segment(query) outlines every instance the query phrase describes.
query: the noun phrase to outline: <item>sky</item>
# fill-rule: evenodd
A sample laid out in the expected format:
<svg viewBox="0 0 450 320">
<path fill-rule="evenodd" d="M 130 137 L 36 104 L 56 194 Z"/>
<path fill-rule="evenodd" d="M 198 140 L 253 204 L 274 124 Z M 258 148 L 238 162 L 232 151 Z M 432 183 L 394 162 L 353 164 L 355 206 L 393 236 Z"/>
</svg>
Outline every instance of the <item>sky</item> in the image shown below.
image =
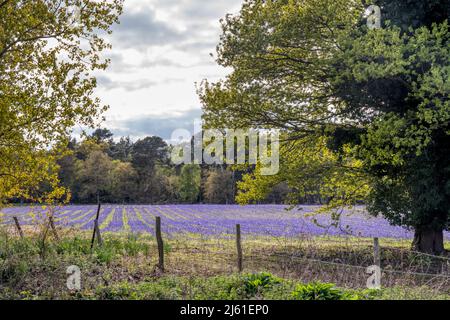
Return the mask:
<svg viewBox="0 0 450 320">
<path fill-rule="evenodd" d="M 200 83 L 204 78 L 214 82 L 224 77 L 229 71 L 217 64 L 215 60 L 216 53 L 215 49 L 221 33 L 220 20 L 228 13 L 238 13 L 243 0 L 125 0 L 124 12 L 120 19 L 121 23 L 113 27 L 113 34 L 107 37 L 113 48 L 104 55 L 112 60 L 110 67 L 97 75 L 98 85 L 96 95 L 111 108 L 105 114 L 106 122 L 101 125 L 111 130 L 116 137 L 129 136 L 134 140 L 150 135 L 156 135 L 169 140 L 172 133 L 176 129 L 193 130 L 193 120 L 201 117 L 201 105 L 196 92 L 196 83 Z"/>
</svg>

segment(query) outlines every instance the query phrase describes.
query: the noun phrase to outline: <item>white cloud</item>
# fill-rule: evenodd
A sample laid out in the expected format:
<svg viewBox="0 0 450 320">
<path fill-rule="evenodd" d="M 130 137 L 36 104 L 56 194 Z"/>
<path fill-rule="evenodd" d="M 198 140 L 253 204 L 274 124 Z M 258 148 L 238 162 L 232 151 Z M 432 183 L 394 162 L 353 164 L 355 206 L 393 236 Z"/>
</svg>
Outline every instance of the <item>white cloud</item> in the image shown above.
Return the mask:
<svg viewBox="0 0 450 320">
<path fill-rule="evenodd" d="M 157 135 L 166 140 L 170 140 L 173 132 L 178 129 L 182 129 L 190 131 L 192 134 L 194 131 L 194 121 L 201 119 L 201 111 L 197 109 L 191 109 L 179 114 L 163 114 L 156 116 L 146 116 L 134 117 L 122 120 L 120 118 L 110 122 L 110 130 L 114 133 L 116 137 L 123 136 L 129 136 L 134 140 L 136 140 L 148 136 Z"/>
<path fill-rule="evenodd" d="M 195 83 L 207 78 L 217 79 L 225 75 L 228 71 L 216 65 L 209 53 L 214 53 L 221 31 L 219 20 L 229 13 L 237 12 L 243 0 L 217 0 L 213 1 L 195 0 L 126 0 L 120 25 L 115 26 L 113 35 L 109 37 L 113 48 L 106 56 L 111 59 L 111 65 L 108 70 L 99 74 L 97 94 L 105 104 L 110 105 L 110 109 L 106 114 L 106 126 L 117 126 L 117 120 L 121 121 L 120 130 L 115 131 L 123 134 L 132 133 L 136 136 L 136 119 L 140 119 L 139 128 L 145 127 L 142 121 L 152 122 L 152 119 L 169 119 L 173 114 L 173 121 L 181 121 L 183 113 L 188 119 L 195 112 L 200 113 L 200 104 L 195 91 Z M 156 126 L 152 134 L 158 134 Z"/>
</svg>

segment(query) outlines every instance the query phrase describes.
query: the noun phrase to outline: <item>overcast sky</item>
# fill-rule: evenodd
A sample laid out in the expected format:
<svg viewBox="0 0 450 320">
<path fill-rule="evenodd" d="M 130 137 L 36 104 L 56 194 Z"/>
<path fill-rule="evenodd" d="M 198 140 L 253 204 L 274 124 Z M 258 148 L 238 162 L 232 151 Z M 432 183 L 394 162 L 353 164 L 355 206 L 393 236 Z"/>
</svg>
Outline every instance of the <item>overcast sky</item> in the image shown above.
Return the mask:
<svg viewBox="0 0 450 320">
<path fill-rule="evenodd" d="M 221 31 L 219 20 L 229 13 L 237 13 L 243 0 L 126 0 L 121 22 L 113 28 L 114 33 L 109 39 L 114 48 L 106 54 L 111 60 L 110 68 L 98 75 L 98 85 L 97 94 L 105 104 L 110 105 L 110 109 L 105 115 L 107 120 L 104 125 L 113 131 L 116 136 L 130 135 L 133 139 L 149 135 L 158 135 L 166 139 L 170 138 L 171 132 L 178 128 L 193 129 L 193 119 L 201 117 L 201 109 L 194 85 L 206 78 L 214 81 L 224 76 L 228 71 L 217 65 L 210 53 L 214 53 Z"/>
</svg>

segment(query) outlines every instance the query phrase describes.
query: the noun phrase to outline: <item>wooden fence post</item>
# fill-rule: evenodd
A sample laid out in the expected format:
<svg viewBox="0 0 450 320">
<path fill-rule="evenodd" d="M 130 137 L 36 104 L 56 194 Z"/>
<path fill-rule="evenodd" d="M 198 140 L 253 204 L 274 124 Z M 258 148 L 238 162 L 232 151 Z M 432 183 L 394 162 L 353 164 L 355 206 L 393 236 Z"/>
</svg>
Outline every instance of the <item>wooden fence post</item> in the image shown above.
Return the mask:
<svg viewBox="0 0 450 320">
<path fill-rule="evenodd" d="M 56 240 L 59 241 L 59 237 L 57 231 L 57 230 L 54 223 L 53 216 L 49 216 L 49 223 L 53 233 Z"/>
<path fill-rule="evenodd" d="M 91 241 L 91 251 L 93 248 L 96 236 L 97 234 L 97 238 L 99 242 L 99 245 L 101 245 L 101 238 L 98 225 L 99 216 L 101 208 L 101 203 L 99 202 L 95 221 L 94 222 L 94 226 L 93 233 Z"/>
<path fill-rule="evenodd" d="M 375 265 L 381 268 L 381 262 L 380 251 L 379 238 L 374 238 L 374 265 Z"/>
<path fill-rule="evenodd" d="M 237 254 L 237 264 L 239 272 L 242 272 L 243 270 L 243 259 L 242 252 L 241 233 L 241 226 L 242 225 L 238 224 L 236 226 L 236 236 Z"/>
<path fill-rule="evenodd" d="M 94 225 L 95 230 L 97 239 L 99 246 L 102 246 L 103 243 L 99 227 L 98 222 L 98 220 L 95 220 Z"/>
<path fill-rule="evenodd" d="M 161 231 L 161 219 L 160 217 L 156 217 L 156 226 L 155 230 L 156 234 L 156 238 L 158 247 L 159 260 L 158 267 L 163 273 L 164 271 L 164 248 L 162 236 Z"/>
<path fill-rule="evenodd" d="M 14 216 L 13 219 L 15 223 L 15 225 L 22 240 L 24 237 L 23 231 L 22 229 L 19 222 L 17 217 Z"/>
</svg>

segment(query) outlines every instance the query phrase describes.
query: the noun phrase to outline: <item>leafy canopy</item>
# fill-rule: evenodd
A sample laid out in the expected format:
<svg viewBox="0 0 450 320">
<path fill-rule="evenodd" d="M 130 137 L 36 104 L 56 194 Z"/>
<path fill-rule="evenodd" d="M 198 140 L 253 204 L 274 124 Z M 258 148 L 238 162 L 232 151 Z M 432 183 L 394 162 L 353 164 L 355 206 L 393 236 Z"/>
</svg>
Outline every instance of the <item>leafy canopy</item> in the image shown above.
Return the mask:
<svg viewBox="0 0 450 320">
<path fill-rule="evenodd" d="M 246 0 L 237 16 L 228 15 L 222 23 L 223 31 L 218 48 L 218 63 L 233 70 L 230 75 L 218 83 L 203 82 L 199 94 L 204 106 L 205 120 L 210 127 L 229 128 L 280 128 L 283 132 L 280 175 L 273 177 L 262 177 L 257 172 L 246 177 L 240 185 L 241 192 L 237 199 L 244 203 L 261 198 L 271 185 L 285 180 L 298 193 L 319 192 L 332 207 L 366 201 L 372 214 L 382 213 L 394 223 L 417 228 L 447 228 L 450 203 L 449 119 L 450 113 L 449 99 L 450 89 L 449 1 L 374 1 L 382 8 L 383 28 L 371 30 L 366 26 L 365 9 L 368 4 L 363 1 L 349 0 L 284 0 L 278 1 Z"/>
<path fill-rule="evenodd" d="M 55 161 L 61 154 L 66 138 L 76 124 L 83 126 L 92 126 L 105 107 L 93 95 L 96 84 L 94 72 L 107 68 L 108 61 L 102 58 L 101 53 L 110 46 L 99 34 L 111 32 L 110 26 L 117 21 L 122 9 L 122 0 L 103 1 L 87 0 L 35 0 L 31 1 L 9 0 L 1 0 L 0 5 L 0 199 L 15 197 L 33 198 L 36 189 L 45 181 L 50 181 L 56 191 L 57 182 Z M 60 197 L 62 190 L 57 190 L 55 196 Z"/>
</svg>

